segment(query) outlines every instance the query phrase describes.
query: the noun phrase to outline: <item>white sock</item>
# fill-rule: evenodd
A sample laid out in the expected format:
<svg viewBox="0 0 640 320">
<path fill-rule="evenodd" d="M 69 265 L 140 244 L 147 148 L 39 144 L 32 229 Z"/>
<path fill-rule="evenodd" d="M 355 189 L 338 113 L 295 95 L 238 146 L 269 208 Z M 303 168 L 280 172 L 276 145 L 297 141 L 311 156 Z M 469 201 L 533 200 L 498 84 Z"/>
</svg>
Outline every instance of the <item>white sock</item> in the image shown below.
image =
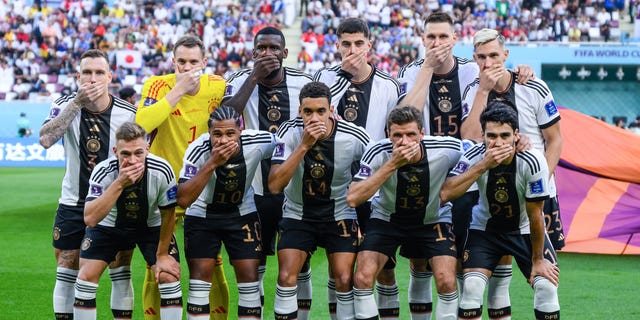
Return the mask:
<svg viewBox="0 0 640 320">
<path fill-rule="evenodd" d="M 336 310 L 336 318 L 343 320 L 355 320 L 354 299 L 354 295 L 352 290 L 347 292 L 336 292 L 337 303 Z"/>
<path fill-rule="evenodd" d="M 160 315 L 162 320 L 178 320 L 182 319 L 183 308 L 182 297 L 182 293 L 180 281 L 176 281 L 171 283 L 163 283 L 158 285 L 160 296 L 161 301 L 160 306 Z"/>
<path fill-rule="evenodd" d="M 412 320 L 426 320 L 431 318 L 432 308 L 432 295 L 431 280 L 433 273 L 431 272 L 418 272 L 410 269 L 410 277 L 408 293 L 408 299 L 410 307 L 411 317 Z"/>
<path fill-rule="evenodd" d="M 296 319 L 297 317 L 298 306 L 297 301 L 297 287 L 281 287 L 280 285 L 276 285 L 276 295 L 274 303 L 274 314 L 277 319 Z"/>
<path fill-rule="evenodd" d="M 481 319 L 483 298 L 484 293 L 487 282 L 487 277 L 483 273 L 477 272 L 468 272 L 464 274 L 464 286 L 465 290 L 459 304 L 459 313 L 460 319 Z"/>
<path fill-rule="evenodd" d="M 378 314 L 378 310 L 376 305 L 375 298 L 373 293 L 373 289 L 360 289 L 354 288 L 353 290 L 355 315 L 356 319 L 366 319 L 377 318 Z"/>
<path fill-rule="evenodd" d="M 311 273 L 311 269 L 307 269 L 309 270 L 299 273 L 297 281 L 297 292 L 298 314 L 298 320 L 307 320 L 309 317 L 310 309 L 312 301 L 312 292 Z"/>
<path fill-rule="evenodd" d="M 537 319 L 560 319 L 560 308 L 558 298 L 557 287 L 554 285 L 547 279 L 541 276 L 535 276 L 533 281 L 534 297 L 534 311 Z"/>
<path fill-rule="evenodd" d="M 378 284 L 376 285 L 378 310 L 381 318 L 387 320 L 398 319 L 399 315 L 399 296 L 398 287 L 396 283 L 392 285 L 386 285 Z"/>
<path fill-rule="evenodd" d="M 331 320 L 336 320 L 336 314 L 337 302 L 335 284 L 335 279 L 331 278 L 328 279 L 327 288 L 328 300 L 329 312 Z"/>
<path fill-rule="evenodd" d="M 436 310 L 436 319 L 443 320 L 456 320 L 458 313 L 458 293 L 459 292 L 455 291 L 450 293 L 444 294 L 438 294 L 438 298 Z"/>
<path fill-rule="evenodd" d="M 74 287 L 77 278 L 78 270 L 69 269 L 61 267 L 57 267 L 57 271 L 56 280 L 53 293 L 53 310 L 56 315 L 71 317 L 73 313 L 74 297 Z"/>
<path fill-rule="evenodd" d="M 511 306 L 509 292 L 509 287 L 512 276 L 512 264 L 507 264 L 505 265 L 497 265 L 488 281 L 487 308 L 488 315 L 490 319 L 494 319 L 511 320 Z"/>
<path fill-rule="evenodd" d="M 188 301 L 187 308 L 187 320 L 205 320 L 209 319 L 210 312 L 209 299 L 209 294 L 212 283 L 199 280 L 190 279 L 189 282 Z"/>
<path fill-rule="evenodd" d="M 259 287 L 259 282 L 250 282 L 248 283 L 238 283 L 237 285 L 239 294 L 238 299 L 238 319 L 255 319 L 261 317 L 261 307 Z"/>
<path fill-rule="evenodd" d="M 75 286 L 75 300 L 73 310 L 74 319 L 79 320 L 95 320 L 97 316 L 96 309 L 96 293 L 99 285 L 88 281 L 77 279 Z"/>
<path fill-rule="evenodd" d="M 131 273 L 130 266 L 121 266 L 113 269 L 109 269 L 109 274 L 112 281 L 111 297 L 110 304 L 114 318 L 130 319 L 132 315 L 134 302 L 134 293 L 131 278 Z"/>
</svg>

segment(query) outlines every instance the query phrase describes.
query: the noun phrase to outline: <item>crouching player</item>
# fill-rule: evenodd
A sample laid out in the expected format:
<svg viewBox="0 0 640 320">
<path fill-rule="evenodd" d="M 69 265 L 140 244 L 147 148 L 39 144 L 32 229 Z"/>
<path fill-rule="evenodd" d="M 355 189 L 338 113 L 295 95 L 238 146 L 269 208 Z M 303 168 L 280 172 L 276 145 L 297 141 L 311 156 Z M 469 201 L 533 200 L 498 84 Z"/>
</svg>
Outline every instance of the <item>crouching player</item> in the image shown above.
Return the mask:
<svg viewBox="0 0 640 320">
<path fill-rule="evenodd" d="M 542 212 L 544 202 L 549 196 L 547 163 L 543 154 L 535 149 L 516 153 L 515 145 L 519 138 L 518 127 L 518 116 L 513 108 L 501 102 L 490 102 L 480 117 L 484 140 L 467 151 L 450 174 L 441 190 L 440 197 L 443 202 L 458 198 L 477 180 L 480 196 L 479 204 L 473 208 L 468 238 L 465 245 L 463 258 L 464 288 L 459 308 L 459 319 L 481 319 L 483 295 L 487 281 L 503 255 L 513 255 L 520 269 L 534 289 L 534 310 L 536 319 L 560 319 L 557 289 L 559 278 L 556 254 L 546 234 Z"/>
<path fill-rule="evenodd" d="M 113 149 L 115 155 L 99 163 L 92 172 L 84 212 L 84 221 L 88 227 L 81 246 L 80 257 L 80 269 L 75 286 L 74 318 L 77 320 L 96 319 L 96 295 L 99 279 L 110 261 L 114 260 L 117 252 L 124 250 L 132 250 L 137 245 L 158 279 L 161 301 L 160 315 L 162 319 L 182 319 L 182 294 L 179 280 L 180 276 L 179 254 L 176 247 L 170 245 L 175 223 L 176 183 L 171 167 L 166 160 L 149 153 L 145 130 L 133 122 L 126 122 L 116 132 L 116 144 Z"/>
<path fill-rule="evenodd" d="M 270 158 L 276 145 L 274 136 L 267 131 L 246 130 L 242 131 L 240 125 L 240 114 L 229 106 L 221 106 L 213 111 L 208 122 L 209 132 L 200 136 L 186 150 L 180 175 L 178 194 L 178 204 L 187 209 L 184 222 L 185 250 L 189 271 L 188 319 L 210 319 L 209 294 L 214 267 L 223 241 L 235 271 L 239 295 L 237 319 L 261 319 L 261 306 L 258 277 L 258 267 L 263 254 L 260 232 L 261 228 L 254 200 L 254 194 L 251 183 L 262 160 Z"/>
</svg>

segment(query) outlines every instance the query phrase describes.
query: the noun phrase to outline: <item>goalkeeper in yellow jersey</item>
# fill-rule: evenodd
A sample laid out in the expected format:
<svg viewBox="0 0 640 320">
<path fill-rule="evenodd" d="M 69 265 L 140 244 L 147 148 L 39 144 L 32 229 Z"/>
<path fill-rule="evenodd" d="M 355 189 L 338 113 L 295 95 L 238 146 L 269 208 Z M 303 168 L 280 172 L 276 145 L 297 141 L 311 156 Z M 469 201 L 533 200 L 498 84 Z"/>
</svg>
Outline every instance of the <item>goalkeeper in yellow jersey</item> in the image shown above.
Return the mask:
<svg viewBox="0 0 640 320">
<path fill-rule="evenodd" d="M 173 51 L 174 74 L 150 77 L 145 83 L 135 120 L 149 133 L 150 152 L 169 161 L 175 174 L 179 174 L 184 154 L 189 144 L 202 134 L 208 132 L 207 122 L 212 111 L 219 106 L 225 92 L 226 82 L 219 76 L 202 74 L 206 64 L 205 49 L 201 40 L 194 36 L 188 35 L 180 38 L 175 44 Z M 211 319 L 227 319 L 229 295 L 220 255 L 214 269 L 210 297 Z M 143 300 L 145 320 L 159 320 L 160 299 L 156 282 L 153 274 L 148 268 L 143 289 Z M 177 207 L 176 212 L 178 216 L 184 217 L 184 208 Z"/>
</svg>

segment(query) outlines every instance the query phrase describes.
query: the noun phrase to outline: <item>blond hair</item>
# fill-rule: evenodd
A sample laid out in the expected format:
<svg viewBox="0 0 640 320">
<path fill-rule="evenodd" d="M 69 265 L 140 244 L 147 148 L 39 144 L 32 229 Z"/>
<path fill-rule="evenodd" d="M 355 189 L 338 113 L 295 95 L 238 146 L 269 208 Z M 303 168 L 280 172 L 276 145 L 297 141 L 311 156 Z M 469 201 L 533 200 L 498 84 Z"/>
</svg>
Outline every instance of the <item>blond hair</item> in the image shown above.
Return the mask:
<svg viewBox="0 0 640 320">
<path fill-rule="evenodd" d="M 498 31 L 491 29 L 487 28 L 483 28 L 475 33 L 473 39 L 473 43 L 474 49 L 481 45 L 485 44 L 492 41 L 497 40 L 500 46 L 504 49 L 505 38 Z"/>
</svg>

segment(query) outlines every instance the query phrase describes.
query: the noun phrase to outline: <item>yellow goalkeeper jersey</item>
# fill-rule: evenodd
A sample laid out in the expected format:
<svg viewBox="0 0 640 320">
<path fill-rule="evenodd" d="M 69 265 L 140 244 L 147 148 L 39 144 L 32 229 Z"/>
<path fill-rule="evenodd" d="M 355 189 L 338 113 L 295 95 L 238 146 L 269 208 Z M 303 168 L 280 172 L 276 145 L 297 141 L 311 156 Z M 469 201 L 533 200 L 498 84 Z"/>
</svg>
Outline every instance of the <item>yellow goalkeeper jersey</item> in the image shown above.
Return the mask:
<svg viewBox="0 0 640 320">
<path fill-rule="evenodd" d="M 142 126 L 149 134 L 150 152 L 169 161 L 176 176 L 178 176 L 180 171 L 187 146 L 202 134 L 208 132 L 207 122 L 212 111 L 219 106 L 225 93 L 226 83 L 223 78 L 215 75 L 202 75 L 200 79 L 200 91 L 195 95 L 184 94 L 173 109 L 165 97 L 175 85 L 176 79 L 175 74 L 150 77 L 144 85 L 139 107 L 136 116 L 136 122 Z"/>
</svg>

